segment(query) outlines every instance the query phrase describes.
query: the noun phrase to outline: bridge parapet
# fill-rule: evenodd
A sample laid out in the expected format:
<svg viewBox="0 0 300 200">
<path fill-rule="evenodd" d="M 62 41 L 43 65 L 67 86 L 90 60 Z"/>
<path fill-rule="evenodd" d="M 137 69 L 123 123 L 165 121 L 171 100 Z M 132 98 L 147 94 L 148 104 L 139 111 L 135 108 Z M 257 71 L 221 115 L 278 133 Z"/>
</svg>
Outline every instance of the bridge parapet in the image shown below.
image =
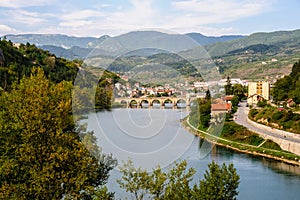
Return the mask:
<svg viewBox="0 0 300 200">
<path fill-rule="evenodd" d="M 182 97 L 150 97 L 132 98 L 128 98 L 125 97 L 121 98 L 115 98 L 114 101 L 115 102 L 122 104 L 126 104 L 126 107 L 129 108 L 133 107 L 133 105 L 137 105 L 138 108 L 142 107 L 142 102 L 149 103 L 147 104 L 151 107 L 156 103 L 163 107 L 167 103 L 172 103 L 173 107 L 176 106 L 178 106 L 179 103 L 184 103 L 187 105 L 185 106 L 190 106 L 191 101 L 197 98 L 195 97 L 188 97 L 190 98 Z"/>
</svg>

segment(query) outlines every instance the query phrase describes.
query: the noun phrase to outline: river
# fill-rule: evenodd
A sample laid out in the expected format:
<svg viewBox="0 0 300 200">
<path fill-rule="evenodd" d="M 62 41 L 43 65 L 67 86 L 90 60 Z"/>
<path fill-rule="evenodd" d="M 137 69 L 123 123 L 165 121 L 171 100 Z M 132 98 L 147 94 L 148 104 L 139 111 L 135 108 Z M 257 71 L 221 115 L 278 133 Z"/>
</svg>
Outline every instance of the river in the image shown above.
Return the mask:
<svg viewBox="0 0 300 200">
<path fill-rule="evenodd" d="M 187 159 L 189 167 L 194 167 L 197 171 L 194 177 L 194 182 L 198 182 L 202 178 L 207 166 L 213 160 L 220 164 L 225 163 L 233 163 L 240 177 L 239 193 L 238 198 L 243 200 L 264 199 L 286 199 L 291 200 L 300 198 L 300 167 L 287 164 L 277 161 L 237 152 L 220 146 L 206 147 L 208 151 L 203 151 L 203 147 L 199 149 L 199 139 L 181 127 L 179 120 L 186 116 L 185 110 L 159 109 L 118 109 L 111 112 L 101 112 L 90 114 L 87 121 L 89 130 L 93 130 L 98 139 L 98 143 L 102 148 L 104 153 L 112 153 L 118 160 L 119 164 L 124 160 L 131 158 L 136 165 L 149 170 L 158 164 L 162 167 L 166 167 L 175 160 Z M 118 187 L 116 180 L 121 177 L 117 169 L 112 171 L 107 185 L 110 191 L 115 192 L 116 199 L 120 199 L 131 198 L 125 192 Z"/>
</svg>

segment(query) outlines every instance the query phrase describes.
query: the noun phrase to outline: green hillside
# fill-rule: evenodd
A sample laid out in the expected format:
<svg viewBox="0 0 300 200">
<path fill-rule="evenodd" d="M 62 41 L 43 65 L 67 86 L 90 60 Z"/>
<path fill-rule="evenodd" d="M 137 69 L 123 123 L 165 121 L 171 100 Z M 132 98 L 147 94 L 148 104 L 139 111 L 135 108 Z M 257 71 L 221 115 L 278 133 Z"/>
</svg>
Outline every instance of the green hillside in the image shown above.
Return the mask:
<svg viewBox="0 0 300 200">
<path fill-rule="evenodd" d="M 278 80 L 276 83 L 272 93 L 273 97 L 276 102 L 281 101 L 285 101 L 289 99 L 293 99 L 294 102 L 298 104 L 300 104 L 300 60 L 293 65 L 291 73 L 283 78 Z"/>
<path fill-rule="evenodd" d="M 4 40 L 0 40 L 0 50 L 2 54 L 0 70 L 0 87 L 5 90 L 9 88 L 12 84 L 15 81 L 19 82 L 24 75 L 29 76 L 33 67 L 38 67 L 42 68 L 47 78 L 49 78 L 52 82 L 57 83 L 63 81 L 74 81 L 78 70 L 78 66 L 81 66 L 81 61 L 77 60 L 71 61 L 61 58 L 57 58 L 54 54 L 50 54 L 49 52 L 38 48 L 34 45 L 28 44 L 21 44 L 17 47 L 14 46 L 12 42 Z"/>
<path fill-rule="evenodd" d="M 300 30 L 296 30 L 294 31 L 282 31 L 270 33 L 255 33 L 246 38 L 210 45 L 206 47 L 219 69 L 219 72 L 224 76 L 237 77 L 245 79 L 262 79 L 266 77 L 273 77 L 284 75 L 288 75 L 290 72 L 294 63 L 300 59 Z"/>
<path fill-rule="evenodd" d="M 295 44 L 299 45 L 300 41 L 300 30 L 296 30 L 292 31 L 279 31 L 268 33 L 256 33 L 252 34 L 249 36 L 244 38 L 233 40 L 220 43 L 216 43 L 209 45 L 205 47 L 208 52 L 212 57 L 225 55 L 226 54 L 230 52 L 235 50 L 244 48 L 252 45 L 261 44 L 280 46 L 286 46 L 295 45 Z"/>
<path fill-rule="evenodd" d="M 106 70 L 90 66 L 82 65 L 84 61 L 78 60 L 74 60 L 72 61 L 57 57 L 53 54 L 38 48 L 34 45 L 29 44 L 29 43 L 16 46 L 10 41 L 4 39 L 0 41 L 0 89 L 8 92 L 11 90 L 13 83 L 19 83 L 21 79 L 25 76 L 27 77 L 31 75 L 33 68 L 41 68 L 47 79 L 48 79 L 55 84 L 62 82 L 62 81 L 74 83 L 79 68 L 85 72 L 84 79 L 80 79 L 81 82 L 76 81 L 76 86 L 80 87 L 77 95 L 82 95 L 82 99 L 90 101 L 89 108 L 84 108 L 82 109 L 93 109 L 92 105 L 95 105 L 97 109 L 111 109 L 111 101 L 113 93 L 113 89 L 112 85 L 119 80 L 119 77 L 115 74 Z M 98 82 L 98 85 L 94 85 Z M 96 95 L 94 94 L 96 89 Z"/>
</svg>

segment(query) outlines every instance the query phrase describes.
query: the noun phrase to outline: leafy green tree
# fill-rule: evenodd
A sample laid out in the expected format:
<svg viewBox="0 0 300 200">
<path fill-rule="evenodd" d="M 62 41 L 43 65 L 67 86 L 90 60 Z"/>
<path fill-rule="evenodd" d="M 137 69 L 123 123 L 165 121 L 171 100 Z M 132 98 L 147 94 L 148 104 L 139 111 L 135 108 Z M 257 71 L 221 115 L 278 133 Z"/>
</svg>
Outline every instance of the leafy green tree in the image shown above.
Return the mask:
<svg viewBox="0 0 300 200">
<path fill-rule="evenodd" d="M 242 86 L 244 85 L 238 84 L 234 84 L 232 88 L 233 92 L 232 94 L 238 97 L 238 100 L 241 101 L 243 97 L 244 99 L 246 91 L 247 90 L 246 87 Z"/>
<path fill-rule="evenodd" d="M 152 193 L 152 198 L 158 200 L 158 199 L 162 199 L 164 195 L 166 183 L 167 178 L 168 178 L 166 173 L 162 171 L 162 170 L 159 165 L 157 168 L 155 168 L 150 176 L 149 185 L 149 190 L 151 195 Z"/>
<path fill-rule="evenodd" d="M 93 197 L 92 195 L 92 200 L 114 200 L 114 193 L 108 191 L 107 187 L 103 186 L 104 187 L 97 188 L 94 192 Z"/>
<path fill-rule="evenodd" d="M 154 169 L 152 173 L 149 173 L 145 170 L 134 168 L 132 161 L 129 161 L 121 167 L 122 179 L 118 180 L 119 186 L 134 195 L 134 198 L 140 200 L 145 198 L 149 198 L 157 200 L 184 200 L 219 199 L 235 199 L 238 193 L 237 189 L 239 184 L 239 177 L 232 163 L 227 167 L 224 163 L 221 167 L 213 161 L 209 166 L 209 170 L 206 172 L 204 180 L 201 180 L 198 185 L 196 183 L 192 188 L 191 182 L 196 171 L 194 168 L 187 168 L 187 161 L 185 160 L 178 163 L 176 163 L 171 167 L 163 171 L 159 166 Z"/>
<path fill-rule="evenodd" d="M 125 189 L 127 193 L 128 192 L 133 194 L 135 199 L 137 200 L 141 200 L 143 199 L 145 195 L 149 194 L 149 183 L 150 177 L 146 170 L 142 170 L 141 168 L 135 168 L 132 161 L 130 160 L 126 163 L 124 163 L 124 166 L 119 168 L 122 174 L 122 179 L 118 179 L 117 182 L 121 188 Z"/>
<path fill-rule="evenodd" d="M 206 129 L 210 126 L 211 114 L 211 100 L 209 99 L 198 99 L 199 117 L 199 128 L 202 129 Z"/>
<path fill-rule="evenodd" d="M 275 83 L 275 87 L 272 91 L 272 94 L 275 101 L 285 101 L 291 98 L 293 99 L 295 103 L 300 104 L 300 62 L 297 62 L 293 65 L 291 74 L 283 78 L 276 81 L 278 82 Z"/>
<path fill-rule="evenodd" d="M 56 85 L 50 82 L 45 76 L 42 70 L 40 69 L 34 69 L 31 76 L 20 80 L 20 84 L 13 85 L 11 92 L 3 92 L 0 98 L 0 191 L 0 199 L 84 199 L 89 199 L 94 193 L 95 189 L 104 185 L 113 166 L 110 157 L 100 158 L 100 151 L 96 150 L 94 145 L 91 146 L 92 155 L 80 140 L 79 133 L 72 118 L 71 99 L 72 84 L 64 81 Z M 85 137 L 85 144 L 96 139 L 92 137 L 92 133 L 89 133 L 90 139 Z M 85 136 L 85 132 L 80 135 Z"/>
<path fill-rule="evenodd" d="M 221 166 L 214 162 L 208 165 L 209 169 L 204 175 L 204 180 L 200 180 L 200 185 L 194 185 L 193 195 L 194 199 L 201 200 L 212 200 L 210 199 L 219 200 L 231 200 L 235 199 L 238 194 L 237 190 L 239 183 L 239 176 L 234 168 L 233 164 L 225 165 L 225 163 Z"/>
<path fill-rule="evenodd" d="M 147 171 L 140 168 L 135 169 L 131 160 L 130 160 L 121 167 L 122 179 L 117 180 L 120 186 L 120 187 L 133 194 L 135 199 L 140 200 L 145 197 L 157 200 L 165 199 L 166 200 L 176 200 L 187 199 L 191 198 L 191 190 L 189 184 L 192 178 L 195 173 L 195 169 L 191 168 L 187 169 L 187 161 L 183 161 L 179 163 L 175 163 L 167 172 L 162 171 L 159 166 L 154 169 L 152 173 L 148 173 Z"/>
<path fill-rule="evenodd" d="M 162 199 L 171 200 L 185 200 L 191 199 L 192 195 L 192 193 L 191 189 L 189 185 L 193 178 L 193 176 L 196 172 L 197 171 L 193 168 L 188 168 L 187 170 L 187 162 L 188 161 L 184 160 L 183 161 L 179 163 L 175 163 L 175 165 L 168 171 L 167 176 L 167 181 L 165 189 L 165 193 Z"/>
<path fill-rule="evenodd" d="M 225 89 L 225 94 L 228 95 L 232 95 L 233 93 L 233 91 L 230 77 L 228 75 L 227 79 L 225 87 L 224 85 Z"/>
<path fill-rule="evenodd" d="M 236 106 L 234 107 L 238 106 L 239 102 L 239 97 L 238 96 L 234 96 L 231 101 L 232 106 Z"/>
</svg>

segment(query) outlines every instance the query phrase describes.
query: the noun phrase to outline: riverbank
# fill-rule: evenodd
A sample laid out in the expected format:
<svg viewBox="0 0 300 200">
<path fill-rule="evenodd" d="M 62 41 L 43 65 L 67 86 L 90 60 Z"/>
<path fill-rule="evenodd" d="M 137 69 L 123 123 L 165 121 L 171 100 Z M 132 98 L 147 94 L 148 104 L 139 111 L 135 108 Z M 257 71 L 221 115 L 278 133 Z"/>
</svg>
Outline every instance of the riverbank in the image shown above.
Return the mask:
<svg viewBox="0 0 300 200">
<path fill-rule="evenodd" d="M 212 135 L 207 132 L 198 129 L 191 124 L 189 122 L 189 117 L 186 117 L 181 123 L 189 132 L 210 142 L 217 145 L 221 146 L 243 153 L 251 154 L 251 155 L 264 157 L 290 164 L 300 166 L 300 157 L 291 153 L 283 151 L 274 150 L 272 149 L 268 149 L 257 146 L 242 143 L 226 139 L 213 135 Z"/>
</svg>

